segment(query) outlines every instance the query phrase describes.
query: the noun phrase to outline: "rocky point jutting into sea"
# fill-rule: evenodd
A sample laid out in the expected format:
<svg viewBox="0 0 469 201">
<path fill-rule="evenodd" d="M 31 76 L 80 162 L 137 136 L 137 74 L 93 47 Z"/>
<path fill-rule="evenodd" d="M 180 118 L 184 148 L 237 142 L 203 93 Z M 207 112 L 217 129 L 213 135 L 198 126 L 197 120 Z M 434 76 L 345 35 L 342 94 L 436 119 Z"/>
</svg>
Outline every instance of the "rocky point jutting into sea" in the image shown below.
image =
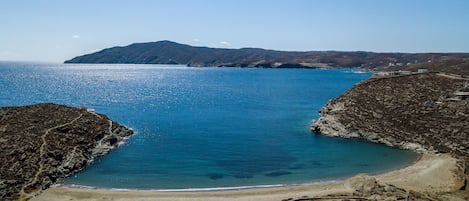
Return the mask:
<svg viewBox="0 0 469 201">
<path fill-rule="evenodd" d="M 316 133 L 335 137 L 356 138 L 400 148 L 413 150 L 422 153 L 449 153 L 454 157 L 459 159 L 460 171 L 455 174 L 461 174 L 460 191 L 450 192 L 459 195 L 449 200 L 464 200 L 469 198 L 466 188 L 468 175 L 467 169 L 469 154 L 469 78 L 459 75 L 443 73 L 416 73 L 408 75 L 375 76 L 358 84 L 342 95 L 328 102 L 320 111 L 321 117 L 313 123 L 311 129 Z M 441 193 L 427 192 L 421 192 L 424 196 L 416 196 L 421 200 L 447 200 L 448 198 L 441 197 Z"/>
<path fill-rule="evenodd" d="M 112 121 L 106 116 L 84 108 L 76 108 L 48 103 L 17 107 L 6 107 L 0 108 L 0 160 L 2 164 L 0 168 L 0 200 L 26 200 L 36 195 L 53 184 L 61 178 L 68 176 L 85 168 L 95 157 L 106 154 L 109 150 L 115 147 L 126 138 L 133 134 L 133 131 Z"/>
<path fill-rule="evenodd" d="M 362 138 L 367 140 L 401 148 L 414 150 L 420 152 L 453 152 L 458 155 L 469 155 L 469 140 L 467 131 L 469 130 L 469 79 L 440 73 L 424 73 L 426 74 L 407 75 L 392 77 L 373 78 L 357 85 L 341 96 L 328 102 L 320 111 L 321 117 L 312 125 L 312 130 L 326 135 L 350 138 Z"/>
</svg>

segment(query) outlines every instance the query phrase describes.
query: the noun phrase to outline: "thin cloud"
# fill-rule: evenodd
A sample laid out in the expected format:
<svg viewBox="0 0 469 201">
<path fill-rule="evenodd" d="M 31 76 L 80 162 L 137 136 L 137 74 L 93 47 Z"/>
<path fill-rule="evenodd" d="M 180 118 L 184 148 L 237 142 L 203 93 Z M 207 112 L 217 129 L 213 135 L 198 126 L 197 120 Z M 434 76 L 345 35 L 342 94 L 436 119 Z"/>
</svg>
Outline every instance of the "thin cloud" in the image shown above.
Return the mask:
<svg viewBox="0 0 469 201">
<path fill-rule="evenodd" d="M 200 42 L 200 39 L 194 38 L 196 39 L 193 39 L 194 42 Z"/>
<path fill-rule="evenodd" d="M 79 39 L 81 37 L 78 35 L 73 35 L 72 38 L 75 39 Z"/>
<path fill-rule="evenodd" d="M 232 46 L 232 44 L 228 42 L 224 41 L 222 41 L 220 42 L 219 43 L 226 46 Z"/>
</svg>

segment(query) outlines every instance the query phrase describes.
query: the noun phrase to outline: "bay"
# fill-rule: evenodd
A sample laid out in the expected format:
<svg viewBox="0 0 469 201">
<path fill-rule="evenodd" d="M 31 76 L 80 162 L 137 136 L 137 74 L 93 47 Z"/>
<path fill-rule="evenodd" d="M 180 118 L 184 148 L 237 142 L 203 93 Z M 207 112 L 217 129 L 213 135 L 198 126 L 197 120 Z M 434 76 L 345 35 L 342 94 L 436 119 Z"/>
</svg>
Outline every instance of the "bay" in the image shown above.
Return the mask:
<svg viewBox="0 0 469 201">
<path fill-rule="evenodd" d="M 375 173 L 401 167 L 414 161 L 418 155 L 412 152 L 360 141 L 325 137 L 312 134 L 309 129 L 312 119 L 319 117 L 317 111 L 330 99 L 338 96 L 360 81 L 369 77 L 369 73 L 354 73 L 353 69 L 261 69 L 239 68 L 191 68 L 180 66 L 150 65 L 64 64 L 9 62 L 0 62 L 0 106 L 10 106 L 25 105 L 43 102 L 51 102 L 79 107 L 83 105 L 105 114 L 114 120 L 135 130 L 136 134 L 123 145 L 109 154 L 96 160 L 85 170 L 65 180 L 65 184 L 118 189 L 183 189 L 231 187 L 307 183 L 340 179 L 359 173 Z"/>
</svg>

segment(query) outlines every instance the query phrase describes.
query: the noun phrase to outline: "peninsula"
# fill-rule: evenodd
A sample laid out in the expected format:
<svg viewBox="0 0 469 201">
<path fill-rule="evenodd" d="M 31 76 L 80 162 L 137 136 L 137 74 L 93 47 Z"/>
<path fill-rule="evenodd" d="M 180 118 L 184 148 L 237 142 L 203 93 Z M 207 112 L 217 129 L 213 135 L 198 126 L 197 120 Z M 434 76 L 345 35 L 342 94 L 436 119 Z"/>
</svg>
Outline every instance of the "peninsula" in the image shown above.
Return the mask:
<svg viewBox="0 0 469 201">
<path fill-rule="evenodd" d="M 348 138 L 359 138 L 400 148 L 409 149 L 419 152 L 439 152 L 446 153 L 450 152 L 460 156 L 469 155 L 469 104 L 469 78 L 445 73 L 422 73 L 413 75 L 389 76 L 376 76 L 357 85 L 338 98 L 332 100 L 320 110 L 321 117 L 312 125 L 312 130 L 325 135 Z"/>
<path fill-rule="evenodd" d="M 68 176 L 83 169 L 97 157 L 105 154 L 128 137 L 133 134 L 133 131 L 112 121 L 106 116 L 84 108 L 76 108 L 48 103 L 17 107 L 4 107 L 0 108 L 0 182 L 0 200 L 28 200 L 49 187 L 61 178 Z"/>
<path fill-rule="evenodd" d="M 467 200 L 469 196 L 467 189 L 467 180 L 469 176 L 467 169 L 469 162 L 469 105 L 469 78 L 462 75 L 443 73 L 409 73 L 405 72 L 405 74 L 377 75 L 358 84 L 342 95 L 328 102 L 320 111 L 321 117 L 313 123 L 311 130 L 318 134 L 336 137 L 361 139 L 390 146 L 411 150 L 425 154 L 448 154 L 457 159 L 459 164 L 459 170 L 454 171 L 459 179 L 452 183 L 459 187 L 452 190 L 446 190 L 434 188 L 424 189 L 418 189 L 419 193 L 424 195 L 425 200 Z M 417 190 L 413 185 L 407 189 Z M 448 177 L 443 179 L 452 180 Z M 423 175 L 420 179 L 424 180 Z"/>
<path fill-rule="evenodd" d="M 393 67 L 405 67 L 418 64 L 459 59 L 469 59 L 469 53 L 380 53 L 360 51 L 349 52 L 339 51 L 285 51 L 269 50 L 258 48 L 251 48 L 231 49 L 219 48 L 199 47 L 182 44 L 170 41 L 157 41 L 159 42 L 136 43 L 123 47 L 112 47 L 93 53 L 81 56 L 65 61 L 65 63 L 76 63 L 141 64 L 174 64 L 185 65 L 195 67 L 246 67 L 269 68 L 328 68 L 359 67 L 372 69 L 392 66 Z"/>
</svg>

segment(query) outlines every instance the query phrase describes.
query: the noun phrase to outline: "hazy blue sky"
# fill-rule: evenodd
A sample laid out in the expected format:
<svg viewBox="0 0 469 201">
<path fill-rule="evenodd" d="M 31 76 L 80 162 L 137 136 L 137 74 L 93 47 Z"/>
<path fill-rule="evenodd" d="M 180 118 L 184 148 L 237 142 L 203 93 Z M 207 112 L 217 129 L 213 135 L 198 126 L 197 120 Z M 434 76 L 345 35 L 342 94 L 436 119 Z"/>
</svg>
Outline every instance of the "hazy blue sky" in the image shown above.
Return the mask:
<svg viewBox="0 0 469 201">
<path fill-rule="evenodd" d="M 49 61 L 59 62 L 79 55 L 114 46 L 123 46 L 136 42 L 145 42 L 167 40 L 194 45 L 231 48 L 252 47 L 281 50 L 330 50 L 394 52 L 469 52 L 469 0 L 281 0 L 93 0 L 68 1 L 64 0 L 1 0 L 0 5 L 0 60 Z"/>
</svg>

